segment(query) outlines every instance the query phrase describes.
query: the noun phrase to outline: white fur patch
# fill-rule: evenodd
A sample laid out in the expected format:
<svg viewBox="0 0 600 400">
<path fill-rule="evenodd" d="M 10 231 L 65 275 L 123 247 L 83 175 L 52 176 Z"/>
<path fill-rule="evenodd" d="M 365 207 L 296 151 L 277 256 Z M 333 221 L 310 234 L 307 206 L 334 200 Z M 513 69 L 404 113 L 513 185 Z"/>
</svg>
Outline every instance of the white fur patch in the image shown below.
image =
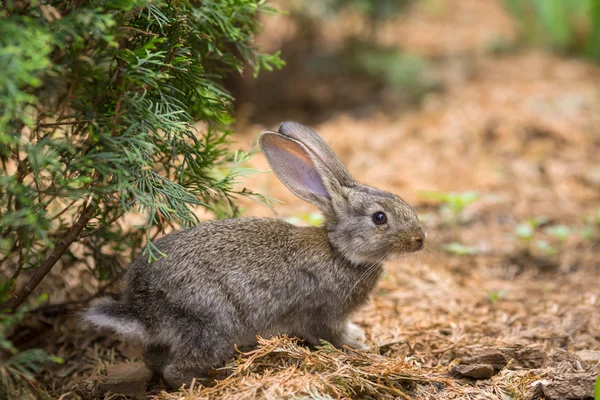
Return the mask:
<svg viewBox="0 0 600 400">
<path fill-rule="evenodd" d="M 366 338 L 365 334 L 362 328 L 352 322 L 348 321 L 346 325 L 346 329 L 344 335 L 344 342 L 351 347 L 360 350 L 366 350 L 369 348 L 364 342 Z"/>
<path fill-rule="evenodd" d="M 119 318 L 111 317 L 101 313 L 96 312 L 94 309 L 90 309 L 85 315 L 84 317 L 87 322 L 100 328 L 108 329 L 112 330 L 121 335 L 142 341 L 146 341 L 146 332 L 144 327 L 137 321 L 130 321 Z"/>
</svg>

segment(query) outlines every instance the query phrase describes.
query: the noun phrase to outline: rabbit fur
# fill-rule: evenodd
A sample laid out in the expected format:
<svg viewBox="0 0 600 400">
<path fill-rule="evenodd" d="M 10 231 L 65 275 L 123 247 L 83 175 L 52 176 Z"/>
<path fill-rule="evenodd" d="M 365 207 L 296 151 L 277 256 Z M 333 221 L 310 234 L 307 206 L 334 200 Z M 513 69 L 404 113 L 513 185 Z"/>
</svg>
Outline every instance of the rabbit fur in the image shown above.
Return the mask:
<svg viewBox="0 0 600 400">
<path fill-rule="evenodd" d="M 204 222 L 195 227 L 171 233 L 159 239 L 154 245 L 167 256 L 151 263 L 141 254 L 128 266 L 119 300 L 104 298 L 87 310 L 83 319 L 93 326 L 115 332 L 142 345 L 146 364 L 172 387 L 178 387 L 222 364 L 235 354 L 235 346 L 241 347 L 255 345 L 257 335 L 265 337 L 281 334 L 299 337 L 310 345 L 325 340 L 339 347 L 363 348 L 364 335 L 359 327 L 349 322 L 350 314 L 367 301 L 382 272 L 382 263 L 391 256 L 421 250 L 426 234 L 414 211 L 397 196 L 356 182 L 336 155 L 314 131 L 298 123 L 285 121 L 277 131 L 265 131 L 260 138 L 260 146 L 275 174 L 296 196 L 319 207 L 326 219 L 322 227 L 299 227 L 274 218 L 241 218 Z M 384 213 L 386 222 L 378 225 L 373 218 L 376 213 Z"/>
</svg>

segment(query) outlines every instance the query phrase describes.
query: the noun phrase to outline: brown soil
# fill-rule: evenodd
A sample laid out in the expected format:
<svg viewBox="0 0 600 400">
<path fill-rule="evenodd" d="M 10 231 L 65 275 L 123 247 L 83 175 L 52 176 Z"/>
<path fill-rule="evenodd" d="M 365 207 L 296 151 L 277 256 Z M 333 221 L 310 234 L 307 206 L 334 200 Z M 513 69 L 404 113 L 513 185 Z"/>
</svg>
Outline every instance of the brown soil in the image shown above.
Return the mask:
<svg viewBox="0 0 600 400">
<path fill-rule="evenodd" d="M 341 112 L 313 128 L 323 136 L 358 180 L 400 195 L 427 216 L 428 242 L 425 252 L 391 262 L 370 303 L 356 314 L 354 321 L 365 329 L 371 350 L 364 353 L 344 353 L 328 347 L 313 351 L 286 337 L 262 341 L 258 349 L 240 356 L 227 378 L 208 388 L 200 386 L 175 393 L 155 391 L 147 396 L 164 399 L 243 398 L 404 398 L 433 399 L 582 398 L 592 395 L 593 382 L 600 371 L 600 229 L 586 239 L 573 232 L 562 245 L 541 229 L 539 237 L 554 244 L 557 253 L 550 257 L 514 238 L 516 225 L 541 214 L 549 218 L 549 226 L 563 224 L 579 232 L 600 206 L 600 134 L 598 115 L 600 108 L 600 67 L 535 51 L 522 51 L 496 56 L 487 51 L 491 41 L 513 42 L 516 36 L 512 24 L 495 0 L 437 1 L 437 7 L 418 6 L 381 30 L 380 40 L 398 44 L 431 59 L 445 90 L 427 95 L 419 106 L 401 113 L 371 111 L 367 118 Z M 67 361 L 53 372 L 51 393 L 69 398 L 89 397 L 95 377 L 108 363 L 140 357 L 137 350 L 109 337 L 82 332 L 71 318 L 46 321 L 59 339 L 52 348 Z M 281 218 L 316 212 L 313 208 L 295 197 L 269 172 L 244 180 L 244 186 L 286 202 L 275 209 Z M 479 192 L 482 198 L 465 209 L 459 222 L 445 223 L 436 203 L 419 195 L 420 191 Z M 241 148 L 250 148 L 261 130 L 267 127 L 246 122 L 235 138 Z M 478 254 L 459 256 L 443 251 L 441 245 L 456 241 L 477 249 Z M 243 201 L 246 215 L 273 216 L 265 206 Z M 261 170 L 269 169 L 262 155 L 255 156 L 250 165 Z"/>
</svg>

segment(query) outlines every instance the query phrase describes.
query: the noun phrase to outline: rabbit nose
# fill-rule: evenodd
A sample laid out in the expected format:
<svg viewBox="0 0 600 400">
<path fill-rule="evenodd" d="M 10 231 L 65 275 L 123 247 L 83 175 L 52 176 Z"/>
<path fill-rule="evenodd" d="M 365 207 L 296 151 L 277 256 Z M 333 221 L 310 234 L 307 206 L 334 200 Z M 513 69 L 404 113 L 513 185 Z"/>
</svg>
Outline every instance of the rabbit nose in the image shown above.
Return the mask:
<svg viewBox="0 0 600 400">
<path fill-rule="evenodd" d="M 424 237 L 414 237 L 412 238 L 413 244 L 414 242 L 416 246 L 419 250 L 423 248 L 424 244 Z"/>
<path fill-rule="evenodd" d="M 411 239 L 413 243 L 414 243 L 418 250 L 421 250 L 424 246 L 425 240 L 427 237 L 427 233 L 421 226 L 418 231 L 416 233 Z"/>
</svg>

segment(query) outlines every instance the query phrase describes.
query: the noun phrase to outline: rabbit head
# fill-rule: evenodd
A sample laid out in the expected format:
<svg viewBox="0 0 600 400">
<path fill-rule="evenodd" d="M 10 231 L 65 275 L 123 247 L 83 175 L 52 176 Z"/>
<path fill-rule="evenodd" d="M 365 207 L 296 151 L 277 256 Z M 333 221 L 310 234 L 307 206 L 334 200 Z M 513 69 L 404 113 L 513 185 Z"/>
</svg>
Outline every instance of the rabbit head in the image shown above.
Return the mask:
<svg viewBox="0 0 600 400">
<path fill-rule="evenodd" d="M 260 146 L 273 171 L 284 184 L 298 197 L 317 206 L 323 213 L 330 243 L 337 251 L 353 263 L 379 263 L 393 256 L 420 250 L 424 245 L 426 234 L 413 209 L 399 197 L 390 193 L 359 183 L 352 178 L 344 165 L 318 134 L 302 124 L 291 122 L 284 122 L 277 131 L 265 131 L 260 138 Z"/>
</svg>

